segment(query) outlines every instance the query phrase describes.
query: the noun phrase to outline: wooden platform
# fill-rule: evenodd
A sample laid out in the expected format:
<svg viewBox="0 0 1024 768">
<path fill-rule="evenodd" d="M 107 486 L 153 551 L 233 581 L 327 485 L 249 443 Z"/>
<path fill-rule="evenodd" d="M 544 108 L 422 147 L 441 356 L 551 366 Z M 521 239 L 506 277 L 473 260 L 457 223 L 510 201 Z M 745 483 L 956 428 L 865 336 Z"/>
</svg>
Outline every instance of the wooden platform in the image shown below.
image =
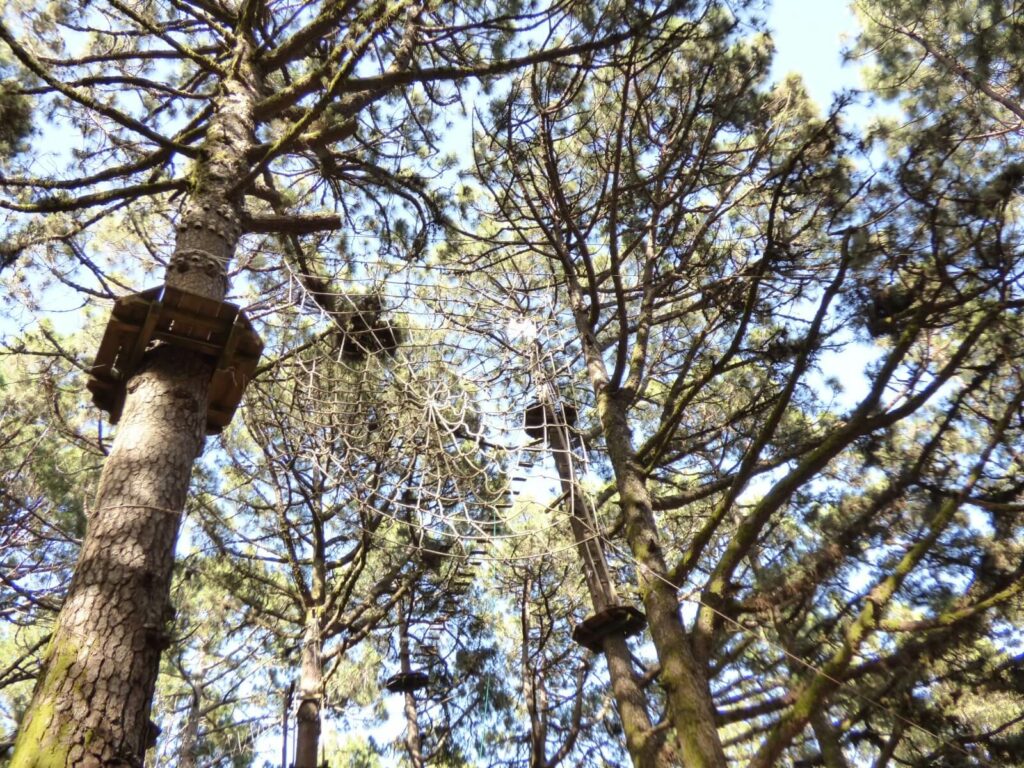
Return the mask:
<svg viewBox="0 0 1024 768">
<path fill-rule="evenodd" d="M 625 637 L 631 637 L 643 631 L 647 624 L 644 614 L 635 607 L 623 605 L 614 605 L 588 617 L 574 628 L 572 636 L 574 641 L 593 652 L 601 652 L 604 638 L 610 635 L 619 634 Z"/>
<path fill-rule="evenodd" d="M 429 678 L 426 673 L 419 671 L 410 671 L 396 674 L 390 677 L 385 683 L 386 690 L 393 693 L 403 693 L 414 692 L 428 686 L 429 682 Z"/>
<path fill-rule="evenodd" d="M 372 356 L 384 355 L 393 357 L 406 336 L 398 325 L 387 319 L 383 299 L 380 295 L 369 294 L 354 298 L 346 297 L 350 307 L 333 313 L 332 316 L 338 328 L 337 339 L 338 350 L 342 358 L 351 363 L 361 362 Z"/>
<path fill-rule="evenodd" d="M 207 355 L 217 363 L 210 385 L 207 418 L 207 434 L 218 434 L 231 420 L 240 402 L 244 389 L 254 372 L 263 348 L 262 342 L 249 321 L 236 305 L 193 294 L 168 286 L 161 286 L 120 298 L 115 303 L 87 382 L 95 404 L 109 413 L 112 424 L 118 422 L 123 407 L 127 380 L 138 368 L 146 351 L 159 342 Z"/>
<path fill-rule="evenodd" d="M 534 439 L 546 439 L 546 432 L 548 427 L 573 427 L 577 419 L 577 414 L 575 409 L 571 404 L 562 403 L 560 414 L 555 414 L 550 410 L 546 410 L 542 402 L 536 401 L 528 406 L 525 412 L 524 428 L 528 436 Z"/>
</svg>

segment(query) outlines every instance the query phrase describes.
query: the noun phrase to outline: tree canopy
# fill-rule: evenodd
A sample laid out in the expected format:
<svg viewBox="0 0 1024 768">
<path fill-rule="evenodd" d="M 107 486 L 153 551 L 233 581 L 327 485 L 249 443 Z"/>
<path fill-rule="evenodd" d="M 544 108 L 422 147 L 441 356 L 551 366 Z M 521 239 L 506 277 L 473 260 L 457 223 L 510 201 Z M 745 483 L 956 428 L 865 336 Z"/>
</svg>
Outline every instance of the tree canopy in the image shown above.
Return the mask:
<svg viewBox="0 0 1024 768">
<path fill-rule="evenodd" d="M 466 766 L 1024 766 L 1021 610 L 1024 606 L 1024 344 L 1022 8 L 1001 2 L 859 2 L 860 35 L 845 55 L 865 72 L 865 89 L 817 106 L 797 76 L 772 80 L 773 39 L 754 3 L 314 2 L 283 0 L 7 3 L 0 14 L 0 179 L 5 289 L 0 391 L 0 763 L 19 768 L 82 765 L 281 766 L 353 765 Z M 220 434 L 207 409 L 226 375 L 244 392 L 241 407 Z M 100 390 L 93 361 L 111 328 L 131 339 Z M 263 350 L 250 376 L 230 358 L 251 321 Z M 211 306 L 244 310 L 226 338 Z M 852 103 L 888 104 L 871 122 L 849 117 Z M 116 314 L 128 299 L 146 307 L 137 325 Z"/>
</svg>

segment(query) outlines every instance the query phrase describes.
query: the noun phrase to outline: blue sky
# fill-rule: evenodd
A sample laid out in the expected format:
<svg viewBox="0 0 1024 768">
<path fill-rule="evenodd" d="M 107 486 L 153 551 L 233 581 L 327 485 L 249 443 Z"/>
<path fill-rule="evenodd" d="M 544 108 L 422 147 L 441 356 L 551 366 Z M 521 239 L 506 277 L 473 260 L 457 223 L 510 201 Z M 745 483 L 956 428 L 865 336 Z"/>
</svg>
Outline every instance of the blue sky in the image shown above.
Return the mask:
<svg viewBox="0 0 1024 768">
<path fill-rule="evenodd" d="M 803 76 L 809 93 L 822 110 L 827 109 L 834 92 L 843 88 L 860 86 L 856 65 L 843 66 L 841 52 L 856 31 L 856 23 L 848 0 L 776 0 L 768 12 L 768 20 L 775 42 L 777 53 L 773 69 L 773 79 L 778 80 L 793 71 Z M 387 725 L 377 730 L 376 735 L 386 740 L 392 738 L 404 727 L 397 700 L 389 700 L 386 705 L 391 716 Z M 272 760 L 280 749 L 276 733 L 259 742 L 260 756 Z M 77 308 L 62 315 L 51 315 L 59 327 L 77 324 L 81 319 L 75 298 L 70 300 L 69 305 Z M 6 335 L 13 331 L 14 318 L 0 318 L 0 333 Z M 333 738 L 332 727 L 328 726 L 325 738 Z"/>
<path fill-rule="evenodd" d="M 850 0 L 776 0 L 768 12 L 768 19 L 777 51 L 773 67 L 773 79 L 780 79 L 792 71 L 803 75 L 809 93 L 823 110 L 827 107 L 835 90 L 861 85 L 856 64 L 842 66 L 842 49 L 852 41 L 857 27 Z"/>
</svg>

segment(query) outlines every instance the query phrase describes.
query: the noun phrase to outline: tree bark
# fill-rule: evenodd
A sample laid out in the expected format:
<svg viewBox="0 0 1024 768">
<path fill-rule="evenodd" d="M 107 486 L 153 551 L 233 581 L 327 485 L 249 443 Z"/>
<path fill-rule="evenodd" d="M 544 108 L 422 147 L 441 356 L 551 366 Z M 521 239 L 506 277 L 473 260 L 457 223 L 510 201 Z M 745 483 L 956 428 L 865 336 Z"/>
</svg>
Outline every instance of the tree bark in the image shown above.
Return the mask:
<svg viewBox="0 0 1024 768">
<path fill-rule="evenodd" d="M 412 768 L 424 768 L 425 763 L 422 751 L 422 739 L 418 721 L 418 708 L 414 692 L 406 691 L 404 695 L 404 711 L 407 723 L 405 743 Z M 400 671 L 404 674 L 408 674 L 412 671 L 410 646 L 408 628 L 408 614 L 405 609 L 404 604 L 400 599 L 398 603 L 399 639 L 399 653 Z M 410 611 L 413 598 L 410 594 Z"/>
<path fill-rule="evenodd" d="M 583 563 L 585 579 L 595 611 L 600 611 L 618 602 L 598 533 L 595 511 L 577 482 L 571 456 L 571 439 L 567 428 L 555 415 L 563 412 L 561 404 L 554 401 L 555 395 L 549 392 L 542 392 L 540 400 L 545 409 L 547 427 L 546 436 L 560 480 L 560 484 L 570 515 L 570 524 L 578 552 Z M 620 634 L 606 637 L 602 644 L 617 710 L 626 740 L 627 749 L 635 768 L 667 768 L 678 764 L 678 759 L 664 732 L 655 732 L 648 713 L 646 696 L 638 681 L 625 637 Z"/>
<path fill-rule="evenodd" d="M 307 615 L 307 623 L 302 654 L 299 686 L 300 702 L 297 714 L 295 768 L 317 768 L 317 759 L 321 726 L 321 714 L 323 683 L 322 668 L 322 651 L 319 627 L 319 611 L 310 611 Z"/>
<path fill-rule="evenodd" d="M 414 768 L 424 768 L 425 764 L 422 753 L 422 741 L 418 721 L 418 709 L 415 696 L 412 692 L 405 692 L 404 697 L 404 706 L 407 723 L 407 729 L 405 739 L 405 744 L 410 760 L 410 765 Z"/>
<path fill-rule="evenodd" d="M 186 723 L 183 732 L 179 752 L 179 768 L 197 768 L 197 758 L 199 727 L 201 716 L 202 686 L 193 686 Z"/>
<path fill-rule="evenodd" d="M 520 647 L 520 665 L 523 682 L 523 698 L 530 721 L 529 739 L 530 743 L 530 753 L 529 764 L 530 768 L 544 768 L 547 763 L 546 747 L 547 733 L 545 714 L 538 701 L 540 693 L 538 689 L 543 687 L 543 680 L 531 661 L 531 649 L 530 594 L 534 581 L 528 574 L 523 581 L 520 609 L 521 640 Z"/>
<path fill-rule="evenodd" d="M 282 713 L 281 717 L 282 733 L 281 756 L 281 768 L 289 768 L 288 757 L 289 723 L 291 707 L 295 688 L 295 681 L 292 680 L 285 692 L 282 704 Z"/>
<path fill-rule="evenodd" d="M 661 666 L 659 678 L 667 694 L 669 717 L 675 729 L 683 754 L 683 763 L 689 768 L 724 768 L 726 761 L 715 723 L 714 710 L 707 683 L 694 658 L 688 637 L 682 622 L 675 588 L 668 579 L 646 480 L 636 459 L 627 422 L 624 402 L 603 384 L 597 387 L 598 407 L 610 460 L 613 468 L 626 523 L 626 537 L 632 553 L 640 565 L 638 575 L 650 631 Z"/>
<path fill-rule="evenodd" d="M 197 353 L 163 345 L 147 353 L 138 370 L 128 380 L 121 422 L 101 475 L 98 493 L 69 592 L 56 622 L 33 698 L 20 727 L 10 768 L 137 768 L 157 730 L 148 722 L 161 651 L 170 643 L 165 628 L 174 611 L 168 602 L 175 546 L 193 464 L 203 446 L 212 360 Z M 252 115 L 257 93 L 246 36 L 239 35 L 236 64 L 221 90 L 193 176 L 193 189 L 183 212 L 165 284 L 221 300 L 227 288 L 227 269 L 240 233 L 240 196 L 231 190 L 247 169 L 246 152 L 254 143 Z"/>
</svg>

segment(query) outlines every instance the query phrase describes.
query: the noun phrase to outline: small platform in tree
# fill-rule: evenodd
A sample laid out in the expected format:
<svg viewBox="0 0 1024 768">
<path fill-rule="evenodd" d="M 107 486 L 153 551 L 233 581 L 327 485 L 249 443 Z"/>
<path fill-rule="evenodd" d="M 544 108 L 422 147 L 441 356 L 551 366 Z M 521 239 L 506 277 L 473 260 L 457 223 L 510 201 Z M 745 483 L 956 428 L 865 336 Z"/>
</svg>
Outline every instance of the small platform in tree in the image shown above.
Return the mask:
<svg viewBox="0 0 1024 768">
<path fill-rule="evenodd" d="M 564 427 L 571 427 L 575 425 L 577 417 L 576 409 L 572 405 L 565 403 L 561 405 L 561 414 L 554 414 L 549 410 L 540 401 L 536 401 L 527 407 L 525 414 L 525 421 L 524 428 L 528 436 L 534 439 L 546 439 L 546 429 L 553 426 Z"/>
<path fill-rule="evenodd" d="M 614 605 L 590 616 L 575 627 L 572 636 L 574 641 L 593 652 L 600 652 L 605 637 L 618 633 L 624 637 L 631 637 L 643 631 L 647 624 L 644 614 L 635 607 L 624 605 Z"/>
<path fill-rule="evenodd" d="M 332 313 L 337 326 L 336 341 L 342 359 L 351 363 L 364 362 L 368 357 L 382 355 L 393 357 L 404 340 L 404 333 L 399 326 L 387 318 L 383 300 L 379 295 L 370 294 L 348 299 L 349 308 Z"/>
<path fill-rule="evenodd" d="M 411 671 L 398 673 L 390 677 L 385 683 L 386 690 L 393 693 L 410 693 L 427 687 L 429 683 L 429 678 L 426 673 L 419 671 Z"/>
<path fill-rule="evenodd" d="M 161 286 L 120 298 L 115 303 L 87 382 L 95 404 L 109 413 L 113 424 L 120 419 L 127 381 L 138 368 L 146 351 L 158 342 L 191 350 L 208 356 L 216 363 L 210 386 L 207 419 L 207 434 L 218 434 L 231 420 L 240 402 L 244 389 L 254 372 L 263 348 L 262 342 L 249 321 L 235 304 L 211 299 L 168 286 Z"/>
</svg>

